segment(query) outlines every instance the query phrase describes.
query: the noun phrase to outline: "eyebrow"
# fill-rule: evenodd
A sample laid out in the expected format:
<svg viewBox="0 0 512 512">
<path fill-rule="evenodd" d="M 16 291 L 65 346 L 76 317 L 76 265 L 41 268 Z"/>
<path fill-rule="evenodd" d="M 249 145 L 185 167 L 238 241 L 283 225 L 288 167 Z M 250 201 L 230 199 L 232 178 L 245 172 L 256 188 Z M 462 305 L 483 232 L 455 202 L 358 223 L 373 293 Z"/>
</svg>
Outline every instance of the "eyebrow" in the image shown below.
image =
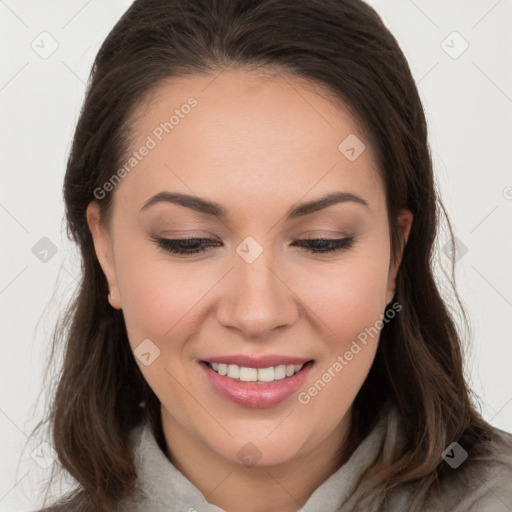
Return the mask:
<svg viewBox="0 0 512 512">
<path fill-rule="evenodd" d="M 141 212 L 158 203 L 165 202 L 176 204 L 196 211 L 200 213 L 220 218 L 225 218 L 228 214 L 223 207 L 217 203 L 200 198 L 196 196 L 185 194 L 162 191 L 151 197 L 141 208 Z M 352 202 L 363 206 L 369 208 L 367 201 L 360 197 L 352 193 L 346 192 L 334 192 L 320 198 L 299 204 L 290 208 L 286 215 L 286 219 L 290 220 L 310 214 L 336 204 L 348 202 Z"/>
</svg>

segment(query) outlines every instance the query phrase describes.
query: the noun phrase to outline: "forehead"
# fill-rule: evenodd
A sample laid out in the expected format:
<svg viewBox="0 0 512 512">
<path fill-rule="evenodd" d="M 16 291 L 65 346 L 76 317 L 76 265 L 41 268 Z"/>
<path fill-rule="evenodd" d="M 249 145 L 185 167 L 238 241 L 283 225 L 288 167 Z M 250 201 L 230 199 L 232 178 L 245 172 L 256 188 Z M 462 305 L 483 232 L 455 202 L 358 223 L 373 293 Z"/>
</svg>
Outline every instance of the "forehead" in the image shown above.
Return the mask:
<svg viewBox="0 0 512 512">
<path fill-rule="evenodd" d="M 139 107 L 131 123 L 131 146 L 127 158 L 144 146 L 151 147 L 122 181 L 116 192 L 134 204 L 141 205 L 148 197 L 165 189 L 176 190 L 214 198 L 219 202 L 233 203 L 237 200 L 247 208 L 274 199 L 292 204 L 306 195 L 317 196 L 326 191 L 340 190 L 373 195 L 376 202 L 383 191 L 372 148 L 365 134 L 347 108 L 326 88 L 313 82 L 282 74 L 273 76 L 239 70 L 231 70 L 213 74 L 184 76 L 170 79 L 155 88 Z M 359 155 L 355 160 L 345 151 L 351 145 Z"/>
</svg>

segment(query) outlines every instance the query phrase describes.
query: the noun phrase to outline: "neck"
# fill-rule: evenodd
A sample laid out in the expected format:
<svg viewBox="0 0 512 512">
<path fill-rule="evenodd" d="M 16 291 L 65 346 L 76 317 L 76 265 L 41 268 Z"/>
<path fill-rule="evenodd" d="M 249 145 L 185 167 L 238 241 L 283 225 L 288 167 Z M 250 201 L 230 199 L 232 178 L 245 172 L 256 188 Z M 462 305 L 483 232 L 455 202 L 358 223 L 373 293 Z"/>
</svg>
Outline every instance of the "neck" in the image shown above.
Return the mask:
<svg viewBox="0 0 512 512">
<path fill-rule="evenodd" d="M 178 424 L 162 409 L 162 427 L 166 448 L 166 455 L 176 468 L 198 488 L 208 502 L 228 512 L 244 511 L 253 512 L 264 510 L 268 512 L 295 512 L 303 506 L 311 495 L 323 482 L 346 462 L 353 452 L 359 440 L 350 429 L 352 416 L 350 408 L 332 433 L 311 451 L 297 455 L 283 463 L 264 466 L 248 466 L 228 460 L 210 449 L 189 431 Z"/>
</svg>

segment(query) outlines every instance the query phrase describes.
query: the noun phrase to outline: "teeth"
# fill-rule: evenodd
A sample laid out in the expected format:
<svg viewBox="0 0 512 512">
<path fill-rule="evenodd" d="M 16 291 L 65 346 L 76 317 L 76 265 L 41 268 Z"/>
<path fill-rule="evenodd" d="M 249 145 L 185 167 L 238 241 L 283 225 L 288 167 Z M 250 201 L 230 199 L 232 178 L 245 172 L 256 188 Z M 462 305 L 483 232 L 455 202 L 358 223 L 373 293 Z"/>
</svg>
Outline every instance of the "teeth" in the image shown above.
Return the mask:
<svg viewBox="0 0 512 512">
<path fill-rule="evenodd" d="M 227 373 L 226 375 L 231 378 L 235 378 L 233 379 L 239 378 L 240 374 L 240 368 L 239 366 L 230 364 L 232 365 L 228 365 Z"/>
<path fill-rule="evenodd" d="M 275 367 L 270 367 L 266 368 L 261 368 L 257 370 L 257 377 L 258 381 L 267 382 L 271 382 L 278 379 L 277 374 L 278 367 L 274 368 Z"/>
<path fill-rule="evenodd" d="M 239 367 L 239 365 L 219 363 L 207 363 L 212 369 L 221 375 L 244 382 L 272 382 L 275 380 L 281 380 L 285 378 L 290 377 L 302 369 L 303 365 L 281 365 L 273 367 L 261 368 Z"/>
<path fill-rule="evenodd" d="M 258 370 L 254 368 L 242 367 L 238 367 L 239 369 L 239 378 L 241 381 L 248 382 L 253 382 L 258 380 Z"/>
</svg>

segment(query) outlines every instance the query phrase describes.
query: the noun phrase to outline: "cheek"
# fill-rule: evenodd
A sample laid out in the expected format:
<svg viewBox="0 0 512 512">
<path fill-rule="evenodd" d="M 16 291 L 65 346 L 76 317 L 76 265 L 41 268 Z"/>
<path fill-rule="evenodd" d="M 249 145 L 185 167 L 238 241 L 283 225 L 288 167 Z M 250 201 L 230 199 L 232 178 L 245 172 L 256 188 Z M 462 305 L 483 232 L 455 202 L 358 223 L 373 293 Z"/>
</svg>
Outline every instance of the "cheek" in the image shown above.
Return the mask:
<svg viewBox="0 0 512 512">
<path fill-rule="evenodd" d="M 325 418 L 327 430 L 339 421 L 354 399 L 362 385 L 372 365 L 378 345 L 386 303 L 385 296 L 388 262 L 386 258 L 379 257 L 374 253 L 373 257 L 348 260 L 345 266 L 326 272 L 315 274 L 315 287 L 302 285 L 302 293 L 306 303 L 314 313 L 309 317 L 318 319 L 318 330 L 323 333 L 325 351 L 319 360 L 311 386 L 303 390 L 303 394 L 298 397 L 300 403 L 308 408 L 312 415 L 320 415 Z"/>
<path fill-rule="evenodd" d="M 172 264 L 162 258 L 157 259 L 133 253 L 119 261 L 118 279 L 124 317 L 131 344 L 136 344 L 146 338 L 154 339 L 157 343 L 169 338 L 180 339 L 180 333 L 193 319 L 197 304 L 213 284 L 211 276 L 202 277 L 183 266 Z"/>
<path fill-rule="evenodd" d="M 358 353 L 352 355 L 352 359 L 348 361 L 345 357 L 346 351 L 337 352 L 320 364 L 314 377 L 310 381 L 308 386 L 301 389 L 297 397 L 299 412 L 305 424 L 314 427 L 315 435 L 321 439 L 330 434 L 335 430 L 351 406 L 362 386 L 367 376 L 373 362 L 377 345 L 373 344 L 364 345 L 359 343 Z"/>
<path fill-rule="evenodd" d="M 136 345 L 146 338 L 158 340 L 181 339 L 201 314 L 201 304 L 224 273 L 206 261 L 192 264 L 185 262 L 170 262 L 164 254 L 155 256 L 154 248 L 138 249 L 132 246 L 129 251 L 117 251 L 121 255 L 116 261 L 116 270 L 124 317 L 132 345 Z M 370 249 L 353 256 L 341 265 L 316 262 L 310 266 L 306 276 L 299 278 L 283 269 L 283 278 L 293 284 L 294 293 L 305 306 L 311 321 L 318 322 L 318 330 L 339 340 L 358 335 L 363 329 L 375 323 L 385 308 L 385 290 L 387 282 L 387 261 L 378 250 Z M 298 272 L 303 274 L 303 268 Z"/>
<path fill-rule="evenodd" d="M 314 374 L 307 385 L 296 397 L 306 422 L 315 424 L 319 434 L 326 435 L 333 431 L 347 412 L 364 382 L 373 363 L 379 340 L 382 315 L 384 311 L 384 303 L 382 298 L 385 280 L 379 279 L 378 271 L 347 275 L 344 279 L 339 279 L 338 287 L 335 280 L 326 280 L 325 285 L 318 288 L 314 297 L 310 297 L 320 320 L 318 327 L 323 334 L 323 349 Z"/>
<path fill-rule="evenodd" d="M 334 266 L 318 272 L 310 273 L 309 278 L 302 281 L 302 285 L 297 289 L 297 293 L 312 312 L 312 317 L 318 320 L 318 327 L 330 337 L 340 342 L 354 336 L 377 321 L 384 310 L 386 305 L 387 271 L 387 261 L 383 259 L 371 258 L 363 261 L 349 262 L 336 268 Z"/>
</svg>

